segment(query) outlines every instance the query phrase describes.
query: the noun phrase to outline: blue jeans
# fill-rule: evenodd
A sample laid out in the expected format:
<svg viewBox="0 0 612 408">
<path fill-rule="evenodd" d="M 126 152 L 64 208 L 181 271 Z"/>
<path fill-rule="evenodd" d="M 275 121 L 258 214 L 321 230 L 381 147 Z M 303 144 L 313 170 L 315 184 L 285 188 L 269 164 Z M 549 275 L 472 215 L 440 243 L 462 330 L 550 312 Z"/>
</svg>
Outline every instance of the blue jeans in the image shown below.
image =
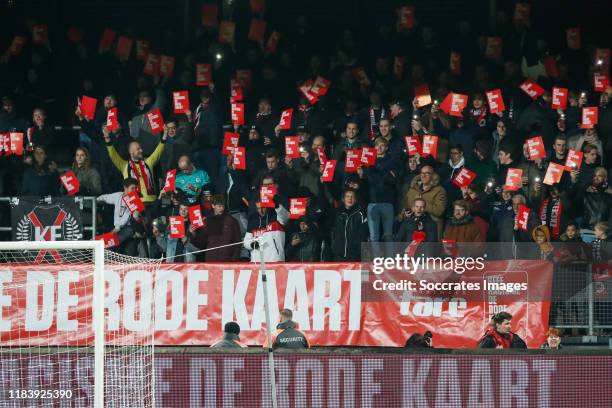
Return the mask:
<svg viewBox="0 0 612 408">
<path fill-rule="evenodd" d="M 367 209 L 368 224 L 370 239 L 370 241 L 377 242 L 381 240 L 381 231 L 380 226 L 382 222 L 382 238 L 391 239 L 393 232 L 394 210 L 392 203 L 369 203 Z"/>
</svg>

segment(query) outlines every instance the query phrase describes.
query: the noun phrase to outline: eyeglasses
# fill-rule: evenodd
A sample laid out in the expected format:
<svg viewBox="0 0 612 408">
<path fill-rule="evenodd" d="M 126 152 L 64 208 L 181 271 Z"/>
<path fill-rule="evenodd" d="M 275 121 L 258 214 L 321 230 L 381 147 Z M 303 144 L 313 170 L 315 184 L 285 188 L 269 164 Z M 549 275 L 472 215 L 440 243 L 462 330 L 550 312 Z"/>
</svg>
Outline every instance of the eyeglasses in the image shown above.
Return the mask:
<svg viewBox="0 0 612 408">
<path fill-rule="evenodd" d="M 434 173 L 430 172 L 422 172 L 419 174 L 424 175 L 430 175 Z"/>
</svg>

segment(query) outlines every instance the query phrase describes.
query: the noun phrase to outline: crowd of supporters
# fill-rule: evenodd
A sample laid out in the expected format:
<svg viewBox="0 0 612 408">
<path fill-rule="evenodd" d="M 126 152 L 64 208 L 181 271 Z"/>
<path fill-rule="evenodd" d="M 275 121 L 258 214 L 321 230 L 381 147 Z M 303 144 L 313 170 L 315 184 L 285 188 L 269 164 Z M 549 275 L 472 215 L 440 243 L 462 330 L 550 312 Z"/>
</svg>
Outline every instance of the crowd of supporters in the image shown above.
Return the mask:
<svg viewBox="0 0 612 408">
<path fill-rule="evenodd" d="M 34 36 L 44 22 L 31 21 L 20 37 L 27 41 L 17 51 L 10 37 L 0 63 L 3 81 L 0 134 L 24 133 L 24 154 L 0 157 L 0 195 L 41 196 L 67 194 L 59 175 L 70 169 L 79 181 L 79 194 L 98 197 L 98 203 L 112 208 L 102 223 L 102 231 L 115 231 L 120 242 L 115 250 L 131 255 L 158 256 L 163 252 L 169 261 L 342 261 L 360 260 L 362 242 L 416 241 L 491 242 L 536 242 L 539 257 L 553 259 L 553 241 L 589 242 L 565 254 L 573 259 L 608 258 L 609 223 L 612 219 L 612 190 L 608 183 L 609 154 L 612 150 L 612 110 L 609 106 L 609 45 L 567 37 L 565 28 L 542 33 L 521 19 L 505 24 L 503 12 L 495 33 L 478 32 L 466 21 L 459 21 L 450 41 L 441 41 L 434 27 L 421 26 L 401 8 L 396 21 L 383 24 L 365 40 L 359 29 L 346 28 L 318 49 L 314 27 L 301 17 L 292 32 L 279 32 L 268 26 L 264 41 L 246 34 L 251 19 L 265 20 L 265 11 L 235 10 L 223 10 L 223 19 L 235 21 L 237 29 L 228 42 L 219 39 L 219 27 L 198 27 L 190 41 L 178 46 L 173 28 L 165 28 L 162 41 L 148 44 L 148 53 L 174 57 L 171 73 L 150 72 L 150 58 L 131 45 L 126 59 L 122 41 L 147 38 L 148 32 L 118 31 L 109 49 L 70 30 L 70 40 L 51 35 L 42 42 Z M 58 168 L 57 161 L 67 153 L 53 126 L 69 122 L 79 126 L 79 143 L 71 168 Z M 130 211 L 123 197 L 135 191 L 141 198 L 145 210 Z M 198 64 L 209 64 L 211 78 L 196 86 Z M 559 108 L 552 88 L 567 88 L 567 107 Z M 171 234 L 170 216 L 183 216 L 182 235 Z M 92 117 L 84 113 L 86 95 L 99 100 Z M 561 176 L 552 183 L 547 180 L 551 163 L 562 166 Z M 189 106 L 177 107 L 174 92 L 187 91 Z M 498 90 L 504 104 L 491 108 L 488 93 Z M 200 208 L 204 225 L 193 225 L 193 206 Z M 568 166 L 569 150 L 583 154 L 576 165 Z M 474 178 L 464 185 L 456 179 L 465 168 Z M 521 170 L 517 183 L 512 187 L 507 173 Z M 297 154 L 289 153 L 291 136 L 297 137 Z M 464 105 L 456 107 L 455 95 L 468 95 Z M 533 142 L 542 144 L 543 155 L 532 153 Z M 177 172 L 169 189 L 166 184 L 173 169 Z M 599 108 L 585 119 L 584 108 Z M 43 27 L 51 33 L 60 27 Z M 270 44 L 272 34 L 281 40 Z"/>
</svg>

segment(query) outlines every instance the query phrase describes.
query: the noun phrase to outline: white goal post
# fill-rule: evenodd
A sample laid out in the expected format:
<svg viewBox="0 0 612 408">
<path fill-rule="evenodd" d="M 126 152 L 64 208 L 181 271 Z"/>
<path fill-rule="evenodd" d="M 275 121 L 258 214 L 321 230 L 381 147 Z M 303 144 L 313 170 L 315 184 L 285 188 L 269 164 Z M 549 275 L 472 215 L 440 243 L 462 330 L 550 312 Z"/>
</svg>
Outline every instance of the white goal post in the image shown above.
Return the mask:
<svg viewBox="0 0 612 408">
<path fill-rule="evenodd" d="M 117 407 L 154 407 L 154 387 L 153 354 L 154 324 L 143 333 L 134 333 L 120 326 L 109 329 L 105 313 L 106 273 L 122 278 L 130 271 L 156 271 L 160 260 L 133 258 L 105 250 L 103 240 L 86 241 L 22 241 L 0 242 L 0 372 L 0 388 L 4 394 L 0 398 L 23 398 L 23 392 L 39 393 L 44 391 L 46 396 L 27 396 L 27 398 L 41 398 L 36 406 L 56 406 L 57 400 L 46 400 L 49 391 L 73 386 L 78 381 L 79 387 L 74 387 L 74 393 L 79 395 L 79 400 L 69 402 L 70 406 Z M 31 321 L 49 323 L 44 328 L 34 327 Z M 141 307 L 153 307 L 151 303 Z"/>
</svg>

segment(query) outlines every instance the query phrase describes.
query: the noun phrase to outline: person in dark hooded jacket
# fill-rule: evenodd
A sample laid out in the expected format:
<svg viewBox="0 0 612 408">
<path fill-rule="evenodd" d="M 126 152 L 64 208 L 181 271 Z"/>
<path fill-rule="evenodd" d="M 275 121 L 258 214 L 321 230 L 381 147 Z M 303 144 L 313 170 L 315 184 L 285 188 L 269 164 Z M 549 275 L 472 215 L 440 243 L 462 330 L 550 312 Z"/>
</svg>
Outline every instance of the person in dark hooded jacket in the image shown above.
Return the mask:
<svg viewBox="0 0 612 408">
<path fill-rule="evenodd" d="M 359 261 L 361 258 L 361 243 L 366 241 L 368 236 L 368 227 L 367 218 L 363 210 L 357 204 L 357 198 L 355 190 L 347 189 L 343 195 L 343 205 L 338 210 L 334 218 L 331 237 L 333 257 L 335 261 Z"/>
<path fill-rule="evenodd" d="M 320 260 L 321 244 L 321 240 L 319 236 L 319 231 L 317 227 L 312 221 L 309 216 L 305 215 L 298 220 L 299 224 L 299 231 L 293 234 L 287 244 L 286 255 L 287 260 L 293 262 L 317 262 Z"/>
<path fill-rule="evenodd" d="M 224 327 L 224 334 L 222 340 L 219 341 L 210 346 L 212 348 L 246 348 L 247 346 L 240 342 L 240 338 L 239 336 L 240 330 L 240 326 L 235 322 L 227 322 Z"/>
</svg>

